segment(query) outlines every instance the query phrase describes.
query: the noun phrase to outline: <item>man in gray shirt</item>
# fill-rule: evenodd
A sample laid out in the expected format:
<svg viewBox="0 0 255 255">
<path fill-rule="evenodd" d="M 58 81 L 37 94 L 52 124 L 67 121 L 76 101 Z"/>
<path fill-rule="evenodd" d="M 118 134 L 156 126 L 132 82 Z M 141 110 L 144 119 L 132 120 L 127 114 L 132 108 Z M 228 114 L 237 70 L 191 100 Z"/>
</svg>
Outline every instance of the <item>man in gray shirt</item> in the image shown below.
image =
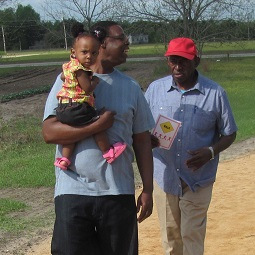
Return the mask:
<svg viewBox="0 0 255 255">
<path fill-rule="evenodd" d="M 57 104 L 56 93 L 61 88 L 62 82 L 59 75 L 50 93 L 46 103 L 43 126 L 43 134 L 46 142 L 59 144 L 57 146 L 56 157 L 61 156 L 61 144 L 76 143 L 71 165 L 66 172 L 56 167 L 55 206 L 56 217 L 52 243 L 52 254 L 58 254 L 115 255 L 134 255 L 138 253 L 137 220 L 141 222 L 152 213 L 152 192 L 153 188 L 152 181 L 153 168 L 150 135 L 149 131 L 154 125 L 154 120 L 139 85 L 132 79 L 119 71 L 114 67 L 126 61 L 129 43 L 121 27 L 116 22 L 100 22 L 91 29 L 104 28 L 106 31 L 106 35 L 100 49 L 96 64 L 91 68 L 100 81 L 95 91 L 97 109 L 106 108 L 98 120 L 88 126 L 74 127 L 62 124 L 56 120 L 55 111 Z M 111 144 L 117 141 L 122 141 L 127 144 L 127 148 L 119 158 L 111 164 L 107 164 L 93 138 L 93 134 L 106 130 Z M 132 165 L 134 159 L 133 150 L 134 150 L 143 185 L 143 189 L 137 201 L 136 206 L 134 195 L 134 176 Z M 140 211 L 138 218 L 135 214 Z"/>
</svg>

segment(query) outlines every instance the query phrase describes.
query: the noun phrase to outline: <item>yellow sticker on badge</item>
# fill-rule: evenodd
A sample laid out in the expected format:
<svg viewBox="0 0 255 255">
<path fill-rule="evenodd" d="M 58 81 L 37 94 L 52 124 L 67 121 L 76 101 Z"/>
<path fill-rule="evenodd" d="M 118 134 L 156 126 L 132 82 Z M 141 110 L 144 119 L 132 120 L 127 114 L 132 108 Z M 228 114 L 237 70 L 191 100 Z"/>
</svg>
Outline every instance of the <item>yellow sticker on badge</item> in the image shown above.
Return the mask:
<svg viewBox="0 0 255 255">
<path fill-rule="evenodd" d="M 163 122 L 165 123 L 161 123 L 160 125 L 163 132 L 166 133 L 173 131 L 174 129 L 170 122 Z"/>
</svg>

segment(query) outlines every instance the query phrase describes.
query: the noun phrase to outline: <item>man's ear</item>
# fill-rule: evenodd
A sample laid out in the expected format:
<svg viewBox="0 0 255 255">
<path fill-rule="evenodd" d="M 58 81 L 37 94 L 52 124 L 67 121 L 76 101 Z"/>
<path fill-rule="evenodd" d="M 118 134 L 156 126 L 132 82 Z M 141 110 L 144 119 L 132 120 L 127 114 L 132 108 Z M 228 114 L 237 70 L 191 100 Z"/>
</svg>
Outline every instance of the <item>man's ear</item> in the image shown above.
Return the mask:
<svg viewBox="0 0 255 255">
<path fill-rule="evenodd" d="M 167 65 L 170 66 L 169 56 L 166 57 Z"/>
<path fill-rule="evenodd" d="M 106 47 L 106 41 L 105 40 L 101 43 L 101 46 L 104 50 Z"/>
<path fill-rule="evenodd" d="M 197 68 L 200 63 L 200 59 L 197 55 L 194 60 L 195 62 L 195 68 Z"/>
</svg>

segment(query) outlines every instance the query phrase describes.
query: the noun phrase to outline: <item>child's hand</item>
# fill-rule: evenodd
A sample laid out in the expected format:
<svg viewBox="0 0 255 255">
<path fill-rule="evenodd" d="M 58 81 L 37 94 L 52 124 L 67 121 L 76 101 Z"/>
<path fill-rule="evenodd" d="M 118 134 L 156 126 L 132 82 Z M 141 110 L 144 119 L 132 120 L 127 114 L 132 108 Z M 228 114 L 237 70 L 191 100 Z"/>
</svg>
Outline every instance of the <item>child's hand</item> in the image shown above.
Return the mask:
<svg viewBox="0 0 255 255">
<path fill-rule="evenodd" d="M 61 74 L 61 79 L 64 83 L 65 81 L 65 77 L 63 71 Z"/>
<path fill-rule="evenodd" d="M 99 82 L 99 78 L 95 76 L 92 76 L 91 80 L 91 84 L 93 87 L 97 87 L 96 86 Z"/>
</svg>

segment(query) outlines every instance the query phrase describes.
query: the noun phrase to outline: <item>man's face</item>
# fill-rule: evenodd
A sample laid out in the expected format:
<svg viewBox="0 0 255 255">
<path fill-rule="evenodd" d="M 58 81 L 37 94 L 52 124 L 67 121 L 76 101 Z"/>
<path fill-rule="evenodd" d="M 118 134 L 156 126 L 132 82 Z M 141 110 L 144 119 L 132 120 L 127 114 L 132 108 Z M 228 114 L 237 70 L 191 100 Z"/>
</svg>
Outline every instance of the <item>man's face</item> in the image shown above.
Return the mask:
<svg viewBox="0 0 255 255">
<path fill-rule="evenodd" d="M 168 57 L 168 65 L 172 74 L 174 80 L 178 85 L 182 85 L 192 83 L 196 67 L 197 67 L 199 62 L 197 58 L 195 58 L 192 60 L 187 59 L 180 56 L 176 56 L 174 55 Z"/>
<path fill-rule="evenodd" d="M 123 63 L 126 62 L 127 55 L 129 48 L 129 42 L 127 37 L 124 33 L 123 29 L 119 26 L 118 25 L 114 25 L 109 28 L 108 36 L 107 34 L 105 41 L 106 45 L 106 49 L 110 58 L 111 58 L 111 61 L 115 66 Z"/>
</svg>

